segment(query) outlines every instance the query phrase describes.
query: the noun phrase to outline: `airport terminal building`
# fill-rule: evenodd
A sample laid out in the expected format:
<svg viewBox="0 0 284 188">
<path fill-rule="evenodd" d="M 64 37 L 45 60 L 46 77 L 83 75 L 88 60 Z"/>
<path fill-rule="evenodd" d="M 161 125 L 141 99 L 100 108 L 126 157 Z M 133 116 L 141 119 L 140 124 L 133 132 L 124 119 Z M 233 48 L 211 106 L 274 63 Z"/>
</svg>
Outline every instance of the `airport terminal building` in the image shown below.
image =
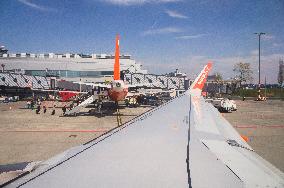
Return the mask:
<svg viewBox="0 0 284 188">
<path fill-rule="evenodd" d="M 114 55 L 100 54 L 90 54 L 92 55 L 65 53 L 66 54 L 51 53 L 43 54 L 21 53 L 9 53 L 4 47 L 0 47 L 0 64 L 2 68 L 2 73 L 0 73 L 0 86 L 11 87 L 21 87 L 25 88 L 30 86 L 34 89 L 46 89 L 48 84 L 52 88 L 54 88 L 56 84 L 52 84 L 50 80 L 57 80 L 57 82 L 64 81 L 91 83 L 95 83 L 109 81 L 113 81 Z M 143 69 L 141 64 L 135 62 L 130 55 L 120 55 L 120 70 L 125 73 L 121 75 L 123 80 L 128 84 L 143 87 L 169 89 L 184 90 L 188 84 L 185 83 L 186 79 L 186 75 L 182 74 L 177 71 L 173 74 L 158 75 L 152 74 L 148 74 L 147 70 Z"/>
<path fill-rule="evenodd" d="M 113 73 L 114 59 L 114 55 L 100 54 L 93 54 L 89 55 L 81 54 L 70 54 L 72 53 L 60 54 L 51 53 L 45 54 L 33 54 L 29 53 L 9 54 L 1 48 L 3 53 L 0 53 L 0 64 L 3 70 L 11 72 L 19 73 L 33 76 L 56 77 L 69 81 L 95 82 L 107 80 L 112 80 Z M 120 63 L 121 71 L 125 71 L 131 73 L 136 73 L 147 74 L 147 70 L 142 69 L 142 65 L 137 63 L 132 59 L 130 55 L 120 55 Z"/>
</svg>

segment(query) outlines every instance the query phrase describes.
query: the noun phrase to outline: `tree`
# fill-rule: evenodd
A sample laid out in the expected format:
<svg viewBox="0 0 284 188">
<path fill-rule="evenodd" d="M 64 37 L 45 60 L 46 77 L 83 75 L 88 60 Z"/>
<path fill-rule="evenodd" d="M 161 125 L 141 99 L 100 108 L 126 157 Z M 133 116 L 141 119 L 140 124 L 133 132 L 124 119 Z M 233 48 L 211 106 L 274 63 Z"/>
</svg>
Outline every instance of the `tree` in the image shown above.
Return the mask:
<svg viewBox="0 0 284 188">
<path fill-rule="evenodd" d="M 220 83 L 224 80 L 223 79 L 222 75 L 218 72 L 215 73 L 215 77 L 214 81 L 218 83 Z"/>
<path fill-rule="evenodd" d="M 241 62 L 236 64 L 235 63 L 233 71 L 236 73 L 236 77 L 240 83 L 240 87 L 244 81 L 244 83 L 251 82 L 253 79 L 252 75 L 253 71 L 251 70 L 250 63 L 243 63 Z"/>
</svg>

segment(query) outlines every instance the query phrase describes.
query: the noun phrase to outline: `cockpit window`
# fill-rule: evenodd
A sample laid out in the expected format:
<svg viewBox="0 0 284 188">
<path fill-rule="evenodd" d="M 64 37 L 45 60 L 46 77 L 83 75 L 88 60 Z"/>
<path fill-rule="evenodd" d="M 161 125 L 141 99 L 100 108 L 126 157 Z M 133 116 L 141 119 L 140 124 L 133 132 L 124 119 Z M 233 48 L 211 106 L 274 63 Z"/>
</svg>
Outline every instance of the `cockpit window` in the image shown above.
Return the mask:
<svg viewBox="0 0 284 188">
<path fill-rule="evenodd" d="M 121 87 L 121 83 L 116 83 L 116 87 Z"/>
</svg>

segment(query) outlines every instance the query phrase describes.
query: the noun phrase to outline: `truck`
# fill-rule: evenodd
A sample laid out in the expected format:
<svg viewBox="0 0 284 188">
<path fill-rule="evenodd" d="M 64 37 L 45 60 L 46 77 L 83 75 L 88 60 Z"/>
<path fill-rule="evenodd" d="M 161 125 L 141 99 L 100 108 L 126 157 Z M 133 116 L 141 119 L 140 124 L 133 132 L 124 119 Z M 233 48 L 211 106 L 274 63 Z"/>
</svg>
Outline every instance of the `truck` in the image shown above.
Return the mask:
<svg viewBox="0 0 284 188">
<path fill-rule="evenodd" d="M 237 108 L 236 104 L 234 100 L 231 100 L 227 98 L 223 99 L 225 98 L 218 98 L 214 99 L 208 99 L 205 101 L 210 103 L 221 112 L 229 112 L 236 111 L 237 109 Z"/>
</svg>

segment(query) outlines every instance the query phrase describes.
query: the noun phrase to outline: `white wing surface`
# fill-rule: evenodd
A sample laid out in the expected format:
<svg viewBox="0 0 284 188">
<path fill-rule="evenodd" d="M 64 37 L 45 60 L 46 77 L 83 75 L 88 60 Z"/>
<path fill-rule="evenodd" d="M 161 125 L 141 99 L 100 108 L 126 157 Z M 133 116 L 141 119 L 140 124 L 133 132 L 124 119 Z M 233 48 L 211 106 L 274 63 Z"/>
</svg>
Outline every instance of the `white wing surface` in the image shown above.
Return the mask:
<svg viewBox="0 0 284 188">
<path fill-rule="evenodd" d="M 283 173 L 256 154 L 253 150 L 211 104 L 206 103 L 200 94 L 211 66 L 210 62 L 202 71 L 191 87 L 185 94 L 134 119 L 118 128 L 114 129 L 100 137 L 80 146 L 71 149 L 45 162 L 36 170 L 10 183 L 7 187 L 91 187 L 164 187 L 280 187 L 284 187 Z"/>
</svg>

